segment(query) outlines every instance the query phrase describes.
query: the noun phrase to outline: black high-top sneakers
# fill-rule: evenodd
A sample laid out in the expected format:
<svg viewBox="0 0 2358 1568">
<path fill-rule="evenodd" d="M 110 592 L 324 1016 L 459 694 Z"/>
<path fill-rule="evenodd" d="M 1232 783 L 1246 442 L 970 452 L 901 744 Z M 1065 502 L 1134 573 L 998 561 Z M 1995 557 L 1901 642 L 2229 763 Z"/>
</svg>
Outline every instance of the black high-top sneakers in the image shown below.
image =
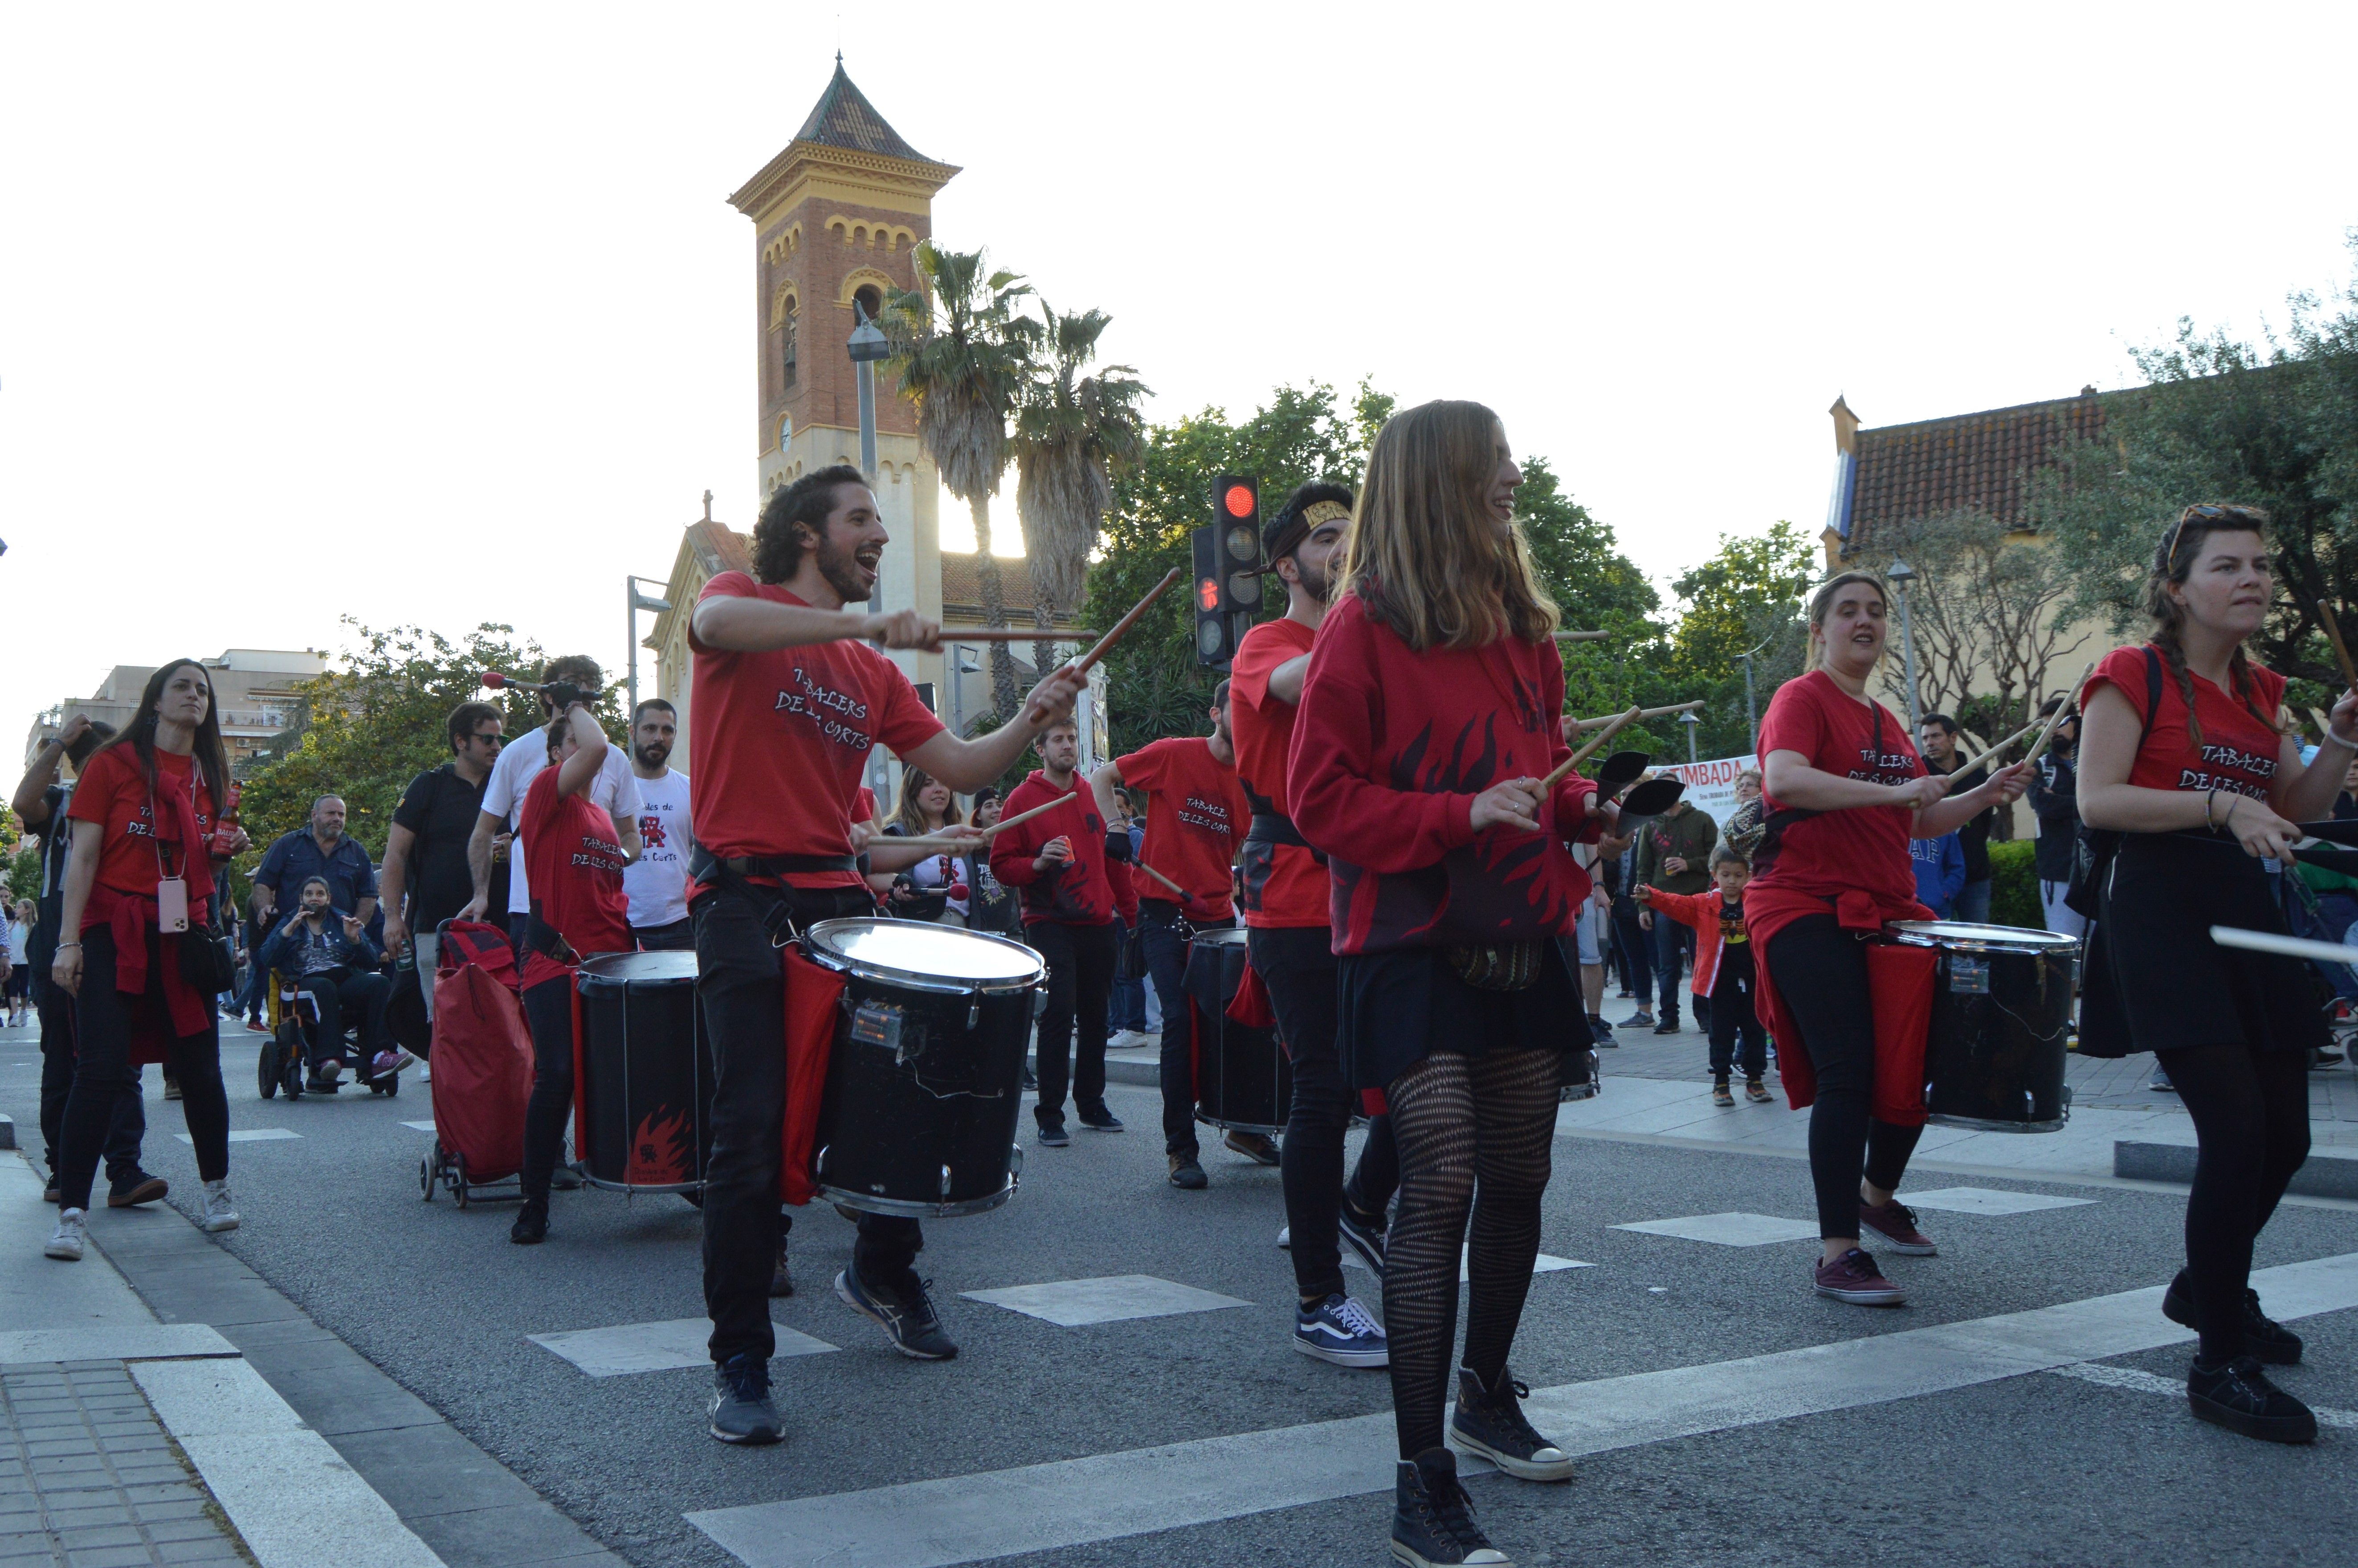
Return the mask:
<svg viewBox="0 0 2358 1568">
<path fill-rule="evenodd" d="M 1489 1542 L 1474 1519 L 1469 1500 L 1457 1480 L 1454 1454 L 1445 1448 L 1433 1448 L 1396 1465 L 1396 1506 L 1390 1544 L 1393 1559 L 1410 1568 L 1511 1568 L 1511 1561 Z"/>
</svg>

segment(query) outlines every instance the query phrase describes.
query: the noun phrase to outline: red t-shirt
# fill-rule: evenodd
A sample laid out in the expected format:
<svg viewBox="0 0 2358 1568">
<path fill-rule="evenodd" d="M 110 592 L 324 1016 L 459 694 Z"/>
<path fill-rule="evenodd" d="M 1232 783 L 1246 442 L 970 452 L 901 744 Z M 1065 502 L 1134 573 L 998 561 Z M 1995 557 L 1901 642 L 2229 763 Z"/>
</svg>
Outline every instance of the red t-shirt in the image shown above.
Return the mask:
<svg viewBox="0 0 2358 1568">
<path fill-rule="evenodd" d="M 1254 801 L 1290 817 L 1287 760 L 1297 708 L 1269 693 L 1270 676 L 1280 665 L 1310 652 L 1316 635 L 1310 627 L 1282 618 L 1255 625 L 1240 643 L 1232 666 L 1229 717 L 1238 778 Z M 1244 923 L 1248 927 L 1278 928 L 1325 927 L 1329 925 L 1331 888 L 1326 868 L 1307 848 L 1287 845 L 1246 845 L 1242 850 Z"/>
<path fill-rule="evenodd" d="M 1903 806 L 1838 809 L 1787 820 L 1779 824 L 1774 844 L 1757 856 L 1749 889 L 1790 892 L 1831 899 L 1858 888 L 1886 905 L 1915 903 L 1915 881 L 1909 847 L 1914 813 Z M 1836 776 L 1887 784 L 1900 784 L 1926 772 L 1905 723 L 1880 702 L 1863 702 L 1848 695 L 1822 669 L 1784 683 L 1772 699 L 1760 729 L 1758 755 L 1782 751 L 1801 753 L 1811 767 Z M 1782 809 L 1772 797 L 1763 797 L 1769 813 Z"/>
<path fill-rule="evenodd" d="M 1124 785 L 1148 793 L 1148 818 L 1141 852 L 1141 863 L 1177 882 L 1189 896 L 1186 907 L 1192 916 L 1222 920 L 1233 919 L 1232 867 L 1251 811 L 1236 771 L 1214 758 L 1207 738 L 1173 737 L 1155 741 L 1117 761 Z M 1170 889 L 1141 871 L 1135 880 L 1140 899 L 1178 903 Z"/>
<path fill-rule="evenodd" d="M 780 650 L 743 653 L 712 649 L 694 639 L 694 701 L 691 707 L 692 813 L 695 840 L 716 856 L 849 856 L 849 825 L 860 816 L 857 800 L 869 752 L 880 742 L 904 758 L 944 729 L 892 659 L 865 643 L 847 639 Z M 710 579 L 700 597 L 752 598 L 796 607 L 806 603 L 783 587 L 757 584 L 744 572 L 730 571 Z M 789 873 L 788 885 L 809 888 L 860 885 L 856 870 Z"/>
<path fill-rule="evenodd" d="M 2126 781 L 2137 787 L 2197 792 L 2220 789 L 2264 801 L 2269 798 L 2280 763 L 2283 737 L 2262 716 L 2278 712 L 2287 681 L 2274 672 L 2253 665 L 2247 701 L 2190 671 L 2202 741 L 2198 752 L 2188 730 L 2186 700 L 2166 661 L 2162 666 L 2158 708 Z M 2149 665 L 2144 646 L 2117 648 L 2101 662 L 2092 680 L 2115 685 L 2143 724 L 2146 719 Z"/>
<path fill-rule="evenodd" d="M 624 856 L 611 816 L 581 795 L 557 795 L 558 766 L 543 768 L 527 791 L 519 823 L 534 912 L 581 956 L 634 949 L 628 924 L 628 900 L 623 884 Z M 527 987 L 567 975 L 568 968 L 541 953 L 526 955 L 522 979 Z"/>
<path fill-rule="evenodd" d="M 103 827 L 96 879 L 99 884 L 124 893 L 153 899 L 164 872 L 159 867 L 157 830 L 151 812 L 151 793 L 135 750 L 127 744 L 98 752 L 81 773 L 66 813 L 70 820 L 96 822 Z M 190 758 L 158 750 L 154 755 L 157 772 L 153 795 L 164 816 L 162 853 L 172 875 L 198 881 L 179 846 L 178 813 L 168 804 L 170 794 L 188 795 L 193 784 L 196 818 L 200 838 L 213 830 L 213 805 L 208 785 Z"/>
<path fill-rule="evenodd" d="M 1001 882 L 1021 890 L 1022 917 L 1027 925 L 1043 922 L 1081 925 L 1109 925 L 1121 903 L 1109 876 L 1105 840 L 1107 830 L 1087 782 L 1076 773 L 1069 786 L 1061 790 L 1051 784 L 1043 771 L 1035 770 L 1007 796 L 1002 821 L 1059 799 L 1071 801 L 1069 807 L 1046 812 L 1006 829 L 991 841 L 990 870 Z M 1070 841 L 1071 860 L 1042 872 L 1033 869 L 1039 851 L 1047 842 L 1061 837 Z"/>
</svg>

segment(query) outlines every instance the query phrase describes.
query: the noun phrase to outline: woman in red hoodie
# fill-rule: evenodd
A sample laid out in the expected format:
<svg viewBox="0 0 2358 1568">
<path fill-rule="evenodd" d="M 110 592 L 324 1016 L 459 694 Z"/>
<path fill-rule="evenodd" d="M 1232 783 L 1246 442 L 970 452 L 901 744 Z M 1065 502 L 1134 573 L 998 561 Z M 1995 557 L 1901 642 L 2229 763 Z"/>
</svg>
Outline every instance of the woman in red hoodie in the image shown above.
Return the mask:
<svg viewBox="0 0 2358 1568">
<path fill-rule="evenodd" d="M 1463 1243 L 1467 1242 L 1471 1308 L 1451 1428 L 1458 1443 L 1523 1479 L 1568 1480 L 1571 1462 L 1523 1419 L 1507 1362 L 1536 1256 L 1563 1050 L 1586 1044 L 1582 998 L 1556 945 L 1589 889 L 1565 842 L 1594 839 L 1601 825 L 1592 782 L 1574 774 L 1543 792 L 1541 779 L 1569 753 L 1561 738 L 1563 669 L 1550 636 L 1557 619 L 1512 514 L 1520 475 L 1498 417 L 1477 403 L 1435 402 L 1396 415 L 1374 441 L 1339 592 L 1314 643 L 1289 754 L 1293 819 L 1303 838 L 1328 856 L 1340 1006 L 1338 1044 L 1354 1087 L 1385 1090 L 1400 1152 L 1399 1213 L 1389 1232 L 1384 1301 L 1399 1445 L 1392 1552 L 1411 1565 L 1502 1562 L 1473 1519 L 1443 1434 Z"/>
<path fill-rule="evenodd" d="M 1877 1067 L 1866 944 L 1891 921 L 1934 917 L 1916 898 L 1909 838 L 1940 837 L 1986 808 L 2018 798 L 2028 784 L 2026 764 L 2004 768 L 1977 788 L 1950 798 L 1948 777 L 1927 774 L 1904 722 L 1866 691 L 1887 639 L 1887 600 L 1880 579 L 1866 572 L 1843 572 L 1818 589 L 1807 611 L 1814 668 L 1779 687 L 1763 720 L 1758 746 L 1765 763 L 1767 828 L 1745 897 L 1745 922 L 1760 956 L 1759 994 L 1791 1103 L 1812 1108 L 1808 1147 L 1823 1248 L 1812 1281 L 1817 1293 L 1858 1305 L 1897 1305 L 1905 1296 L 1858 1244 L 1865 1226 L 1902 1254 L 1931 1255 L 1935 1249 L 1894 1194 L 1922 1128 L 1920 1113 L 1910 1126 L 1874 1116 Z"/>
</svg>

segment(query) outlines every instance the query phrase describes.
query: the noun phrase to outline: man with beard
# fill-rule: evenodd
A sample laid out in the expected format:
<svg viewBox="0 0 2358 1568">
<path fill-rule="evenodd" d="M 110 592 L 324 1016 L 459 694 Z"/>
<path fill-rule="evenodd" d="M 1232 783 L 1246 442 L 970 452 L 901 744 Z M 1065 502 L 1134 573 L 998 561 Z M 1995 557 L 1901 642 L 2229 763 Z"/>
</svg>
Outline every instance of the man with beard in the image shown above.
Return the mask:
<svg viewBox="0 0 2358 1568">
<path fill-rule="evenodd" d="M 385 913 L 384 950 L 397 955 L 406 944 L 413 945 L 426 1015 L 431 1021 L 439 925 L 463 910 L 473 890 L 466 854 L 492 768 L 500 755 L 503 721 L 496 708 L 472 700 L 455 707 L 445 724 L 451 759 L 412 779 L 395 812 L 379 883 Z"/>
<path fill-rule="evenodd" d="M 253 898 L 259 929 L 254 938 L 255 948 L 279 923 L 282 914 L 291 914 L 293 897 L 309 878 L 319 875 L 329 883 L 335 909 L 354 915 L 364 926 L 371 923 L 378 905 L 378 878 L 365 849 L 344 833 L 348 809 L 342 798 L 330 795 L 315 799 L 308 826 L 280 836 L 265 852 L 253 878 Z M 279 895 L 283 891 L 289 896 L 283 911 Z"/>
<path fill-rule="evenodd" d="M 1385 1217 L 1399 1175 L 1390 1116 L 1375 1115 L 1355 1173 L 1345 1183 L 1344 1143 L 1354 1104 L 1337 1050 L 1337 961 L 1332 950 L 1330 881 L 1324 857 L 1312 850 L 1289 818 L 1288 753 L 1314 636 L 1327 611 L 1332 576 L 1342 566 L 1351 524 L 1353 494 L 1340 486 L 1310 483 L 1297 490 L 1276 515 L 1265 538 L 1269 566 L 1288 589 L 1287 614 L 1253 627 L 1241 641 L 1233 666 L 1230 721 L 1237 768 L 1253 813 L 1242 854 L 1244 917 L 1250 959 L 1268 991 L 1293 1071 L 1293 1101 L 1280 1154 L 1298 1297 L 1294 1346 L 1315 1358 L 1347 1367 L 1381 1368 L 1390 1362 L 1385 1331 L 1345 1289 L 1338 1248 L 1347 1242 L 1380 1281 L 1385 1262 Z"/>
<path fill-rule="evenodd" d="M 633 711 L 631 733 L 631 763 L 640 799 L 641 856 L 623 871 L 631 932 L 642 950 L 687 950 L 695 945 L 687 900 L 687 869 L 692 848 L 689 777 L 666 764 L 676 739 L 676 716 L 674 705 L 658 697 L 641 702 Z"/>
<path fill-rule="evenodd" d="M 820 920 L 875 912 L 856 860 L 871 839 L 857 802 L 871 750 L 878 744 L 957 790 L 974 789 L 1001 774 L 1046 726 L 1070 712 L 1084 679 L 1067 666 L 1039 683 L 1011 722 L 977 741 L 950 735 L 873 640 L 893 648 L 934 649 L 941 628 L 914 611 L 867 612 L 886 535 L 872 491 L 858 470 L 838 464 L 806 474 L 771 496 L 752 534 L 752 572 L 724 571 L 706 585 L 689 624 L 694 669 L 692 816 L 696 846 L 687 890 L 698 963 L 698 994 L 715 1057 L 714 1134 L 702 1212 L 704 1282 L 717 1377 L 708 1413 L 712 1436 L 731 1444 L 778 1442 L 783 1426 L 768 1390 L 768 1363 L 774 1347 L 769 1303 L 781 1236 L 778 1206 L 786 1100 L 785 980 L 777 942 Z M 912 1263 L 923 1239 L 916 1219 L 862 1213 L 851 1264 L 833 1282 L 838 1299 L 883 1327 L 895 1350 L 916 1359 L 942 1360 L 957 1354 Z M 889 838 L 872 849 L 878 870 L 893 866 Z"/>
</svg>

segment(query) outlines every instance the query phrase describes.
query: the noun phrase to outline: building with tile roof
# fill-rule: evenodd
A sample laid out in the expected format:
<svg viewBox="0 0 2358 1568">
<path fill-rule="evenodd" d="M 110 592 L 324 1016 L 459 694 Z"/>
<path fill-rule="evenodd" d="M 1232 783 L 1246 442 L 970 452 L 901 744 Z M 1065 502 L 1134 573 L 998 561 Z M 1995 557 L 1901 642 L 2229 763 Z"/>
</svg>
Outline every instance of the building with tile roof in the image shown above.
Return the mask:
<svg viewBox="0 0 2358 1568">
<path fill-rule="evenodd" d="M 2105 425 L 2102 401 L 2092 385 L 2071 397 L 1877 428 L 1866 428 L 1841 396 L 1831 408 L 1838 458 L 1826 525 L 1822 535 L 1828 569 L 1838 570 L 1861 553 L 1873 555 L 1875 533 L 1882 524 L 1971 510 L 1985 513 L 2013 527 L 2023 522 L 2027 477 L 2054 461 L 2054 455 L 2074 438 L 2099 438 Z"/>
</svg>

